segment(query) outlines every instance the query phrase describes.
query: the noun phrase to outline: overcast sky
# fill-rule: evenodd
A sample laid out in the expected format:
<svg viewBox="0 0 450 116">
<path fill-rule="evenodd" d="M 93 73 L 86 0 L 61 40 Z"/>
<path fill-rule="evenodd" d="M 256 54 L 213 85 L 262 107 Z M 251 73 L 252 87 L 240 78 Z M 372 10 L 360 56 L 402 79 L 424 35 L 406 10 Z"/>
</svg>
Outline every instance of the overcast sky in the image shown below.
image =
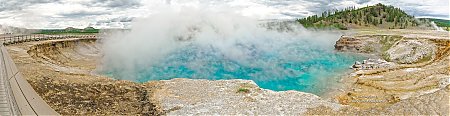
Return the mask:
<svg viewBox="0 0 450 116">
<path fill-rule="evenodd" d="M 129 28 L 131 20 L 141 17 L 145 17 L 158 11 L 154 9 L 164 6 L 168 6 L 178 8 L 182 6 L 197 7 L 208 9 L 221 8 L 227 8 L 242 15 L 254 17 L 260 19 L 293 19 L 313 15 L 329 9 L 340 9 L 351 6 L 361 7 L 378 3 L 381 3 L 398 7 L 417 17 L 434 17 L 438 18 L 449 19 L 449 0 L 0 0 L 0 25 L 4 25 L 29 28 L 63 28 L 71 26 L 80 28 L 88 26 L 92 26 L 98 28 Z"/>
</svg>

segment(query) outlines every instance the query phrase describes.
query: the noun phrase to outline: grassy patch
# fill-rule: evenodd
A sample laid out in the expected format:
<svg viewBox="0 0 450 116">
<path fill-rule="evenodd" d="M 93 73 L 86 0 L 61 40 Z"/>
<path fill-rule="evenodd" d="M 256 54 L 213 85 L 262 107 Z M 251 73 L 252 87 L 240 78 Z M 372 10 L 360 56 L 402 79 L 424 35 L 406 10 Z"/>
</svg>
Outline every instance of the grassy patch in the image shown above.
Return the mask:
<svg viewBox="0 0 450 116">
<path fill-rule="evenodd" d="M 382 52 L 381 56 L 384 60 L 389 61 L 391 61 L 389 54 L 388 56 L 387 50 L 388 50 L 396 43 L 401 40 L 402 40 L 403 37 L 401 36 L 385 36 L 381 38 L 380 43 L 382 45 L 381 50 L 381 54 Z"/>
<path fill-rule="evenodd" d="M 428 55 L 418 60 L 416 63 L 422 63 L 432 60 L 432 54 L 428 54 Z"/>
<path fill-rule="evenodd" d="M 251 91 L 247 88 L 239 88 L 237 91 L 237 93 L 249 93 Z"/>
<path fill-rule="evenodd" d="M 347 30 L 349 29 L 345 26 L 341 24 L 334 24 L 330 27 L 342 30 Z"/>
<path fill-rule="evenodd" d="M 384 52 L 388 50 L 397 42 L 401 40 L 402 40 L 402 36 L 387 36 L 383 37 L 380 41 L 381 46 L 382 45 L 381 51 Z"/>
<path fill-rule="evenodd" d="M 450 31 L 450 27 L 442 27 L 444 30 L 449 31 Z"/>
<path fill-rule="evenodd" d="M 441 19 L 427 18 L 425 18 L 431 21 L 435 22 L 436 25 L 440 27 L 450 27 L 450 20 Z"/>
<path fill-rule="evenodd" d="M 250 93 L 250 88 L 255 88 L 255 85 L 248 83 L 241 83 L 240 82 L 239 87 L 237 91 L 237 93 Z"/>
<path fill-rule="evenodd" d="M 383 52 L 381 55 L 381 57 L 385 60 L 389 62 L 391 62 L 390 55 L 386 53 L 388 52 Z"/>
<path fill-rule="evenodd" d="M 363 49 L 364 51 L 362 52 L 368 53 L 372 53 L 376 51 L 374 46 L 372 46 L 376 43 L 370 42 L 364 46 Z"/>
<path fill-rule="evenodd" d="M 330 24 L 332 25 L 326 24 L 302 24 L 305 28 L 314 29 L 336 29 L 343 30 L 347 30 L 349 29 L 345 26 L 341 24 Z"/>
</svg>

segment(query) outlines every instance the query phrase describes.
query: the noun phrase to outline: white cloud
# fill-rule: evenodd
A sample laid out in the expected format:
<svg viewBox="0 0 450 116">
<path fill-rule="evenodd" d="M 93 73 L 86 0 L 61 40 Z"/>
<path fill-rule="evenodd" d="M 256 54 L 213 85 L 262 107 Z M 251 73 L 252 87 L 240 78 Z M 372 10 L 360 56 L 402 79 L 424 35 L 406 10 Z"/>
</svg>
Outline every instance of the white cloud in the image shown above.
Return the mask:
<svg viewBox="0 0 450 116">
<path fill-rule="evenodd" d="M 6 1 L 0 0 L 0 24 L 5 25 L 32 28 L 64 28 L 68 26 L 76 27 L 80 28 L 88 26 L 95 26 L 101 28 L 126 28 L 130 26 L 130 22 L 116 21 L 119 18 L 133 18 L 146 17 L 150 14 L 158 11 L 171 9 L 182 10 L 188 7 L 193 7 L 202 8 L 206 10 L 231 10 L 243 15 L 261 19 L 288 19 L 299 18 L 316 14 L 326 10 L 335 9 L 340 9 L 352 6 L 361 7 L 378 3 L 388 4 L 403 9 L 408 13 L 420 17 L 435 17 L 449 19 L 449 0 L 398 0 L 394 1 L 390 0 L 337 0 L 333 1 L 323 0 L 235 0 L 8 0 Z"/>
</svg>

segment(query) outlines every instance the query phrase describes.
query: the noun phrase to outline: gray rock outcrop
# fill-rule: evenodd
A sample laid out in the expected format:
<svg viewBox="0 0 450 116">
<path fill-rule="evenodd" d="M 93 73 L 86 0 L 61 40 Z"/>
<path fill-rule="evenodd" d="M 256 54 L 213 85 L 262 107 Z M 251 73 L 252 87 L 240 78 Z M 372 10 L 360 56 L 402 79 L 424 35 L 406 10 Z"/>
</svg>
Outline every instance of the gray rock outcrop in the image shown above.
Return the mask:
<svg viewBox="0 0 450 116">
<path fill-rule="evenodd" d="M 397 43 L 388 50 L 385 53 L 387 60 L 389 60 L 393 62 L 401 64 L 405 64 L 418 63 L 428 61 L 434 58 L 436 49 L 436 46 L 433 44 L 424 40 L 402 40 Z"/>
<path fill-rule="evenodd" d="M 196 115 L 274 115 L 301 115 L 306 112 L 309 108 L 321 107 L 328 107 L 338 111 L 343 106 L 339 104 L 330 102 L 322 99 L 314 94 L 295 91 L 287 91 L 277 92 L 259 88 L 252 80 L 218 80 L 214 81 L 208 80 L 178 79 L 161 81 L 159 90 L 155 91 L 155 100 L 160 103 L 163 110 L 166 111 L 167 115 L 183 115 L 187 114 Z"/>
</svg>

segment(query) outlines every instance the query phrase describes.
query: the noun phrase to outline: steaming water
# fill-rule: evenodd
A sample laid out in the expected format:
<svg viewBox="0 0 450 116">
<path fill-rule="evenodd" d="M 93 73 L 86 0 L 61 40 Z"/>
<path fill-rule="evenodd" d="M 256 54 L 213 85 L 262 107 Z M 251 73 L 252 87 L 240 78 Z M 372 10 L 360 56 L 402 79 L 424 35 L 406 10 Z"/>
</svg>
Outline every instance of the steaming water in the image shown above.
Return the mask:
<svg viewBox="0 0 450 116">
<path fill-rule="evenodd" d="M 268 51 L 262 51 L 250 46 L 240 46 L 247 51 L 250 56 L 246 58 L 238 60 L 227 58 L 217 49 L 192 45 L 181 48 L 171 53 L 157 63 L 139 72 L 137 77 L 143 77 L 136 80 L 139 82 L 146 82 L 150 80 L 166 80 L 174 78 L 209 79 L 211 80 L 234 79 L 242 79 L 253 80 L 262 88 L 279 91 L 288 90 L 295 90 L 319 94 L 329 89 L 337 82 L 339 75 L 344 73 L 352 63 L 360 57 L 349 54 L 334 53 L 330 47 L 322 48 L 315 46 L 308 46 L 307 42 L 299 40 Z"/>
<path fill-rule="evenodd" d="M 234 43 L 233 48 L 226 49 L 208 44 L 206 45 L 195 42 L 185 42 L 175 49 L 165 54 L 160 58 L 147 65 L 138 65 L 131 74 L 134 78 L 124 78 L 131 73 L 124 73 L 123 69 L 111 70 L 107 73 L 113 77 L 130 80 L 138 82 L 145 82 L 153 80 L 167 80 L 175 78 L 207 79 L 211 80 L 240 79 L 253 80 L 262 88 L 278 91 L 291 90 L 295 90 L 312 93 L 320 95 L 334 87 L 342 74 L 349 70 L 349 66 L 354 63 L 354 61 L 363 59 L 363 57 L 353 54 L 335 52 L 332 45 L 334 41 L 324 41 L 317 43 L 314 38 L 306 39 L 290 39 L 267 38 L 259 40 L 261 43 L 246 42 L 238 43 Z M 326 38 L 334 40 L 337 38 Z M 264 43 L 263 46 L 258 44 Z"/>
<path fill-rule="evenodd" d="M 103 40 L 103 61 L 100 71 L 114 78 L 141 82 L 156 80 L 164 80 L 176 78 L 207 79 L 212 80 L 235 79 L 246 79 L 255 81 L 262 88 L 278 91 L 287 90 L 295 90 L 320 94 L 333 87 L 337 82 L 339 75 L 345 73 L 353 62 L 362 58 L 353 54 L 336 53 L 333 46 L 340 34 L 331 32 L 309 31 L 297 25 L 280 25 L 273 27 L 291 30 L 287 32 L 275 31 L 262 26 L 260 21 L 226 12 L 210 12 L 206 10 L 187 10 L 181 11 L 170 11 L 154 14 L 146 18 L 135 21 L 130 32 L 115 34 Z"/>
</svg>

